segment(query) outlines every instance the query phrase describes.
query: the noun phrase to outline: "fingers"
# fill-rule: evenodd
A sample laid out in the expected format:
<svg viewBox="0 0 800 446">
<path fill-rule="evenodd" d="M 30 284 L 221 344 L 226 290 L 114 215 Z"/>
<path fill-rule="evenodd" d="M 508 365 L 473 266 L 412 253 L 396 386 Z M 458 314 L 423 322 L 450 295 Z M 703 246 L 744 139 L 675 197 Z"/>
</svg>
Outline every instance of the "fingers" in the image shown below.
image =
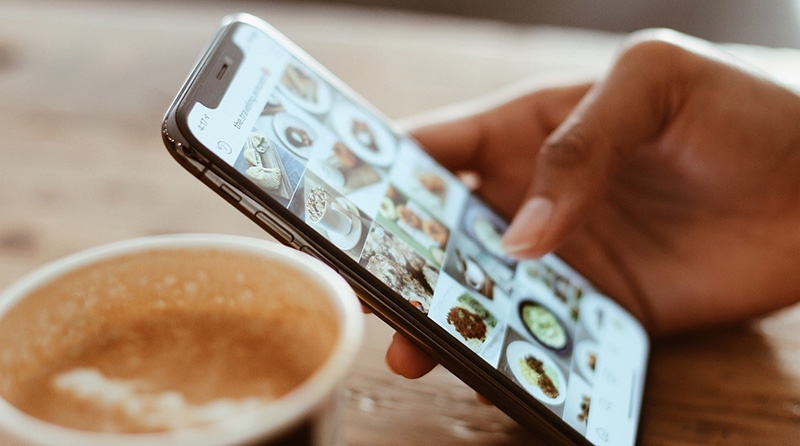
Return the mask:
<svg viewBox="0 0 800 446">
<path fill-rule="evenodd" d="M 669 124 L 671 115 L 679 108 L 685 92 L 683 80 L 689 53 L 680 47 L 661 40 L 649 40 L 632 45 L 622 54 L 606 79 L 593 87 L 561 124 L 546 140 L 539 151 L 533 178 L 527 197 L 503 238 L 503 248 L 517 258 L 537 257 L 555 249 L 559 243 L 606 193 L 610 179 L 622 160 L 631 155 L 633 151 L 651 141 Z"/>
<path fill-rule="evenodd" d="M 386 354 L 386 362 L 389 368 L 395 373 L 410 379 L 415 379 L 423 376 L 432 370 L 438 363 L 425 353 L 420 350 L 403 336 L 399 333 L 395 333 Z"/>
<path fill-rule="evenodd" d="M 411 130 L 412 134 L 426 150 L 430 154 L 441 164 L 451 171 L 456 172 L 467 170 L 471 170 L 474 163 L 474 158 L 479 148 L 478 143 L 481 131 L 480 118 L 475 116 L 457 118 L 451 117 L 438 118 L 436 122 L 427 122 Z"/>
<path fill-rule="evenodd" d="M 366 314 L 370 314 L 372 313 L 372 309 L 368 306 L 362 302 L 361 303 L 361 308 L 363 313 Z"/>
<path fill-rule="evenodd" d="M 531 85 L 514 86 L 490 96 L 426 113 L 406 121 L 404 125 L 429 153 L 440 163 L 453 172 L 466 171 L 476 171 L 481 174 L 486 167 L 486 158 L 509 156 L 509 146 L 532 143 L 537 146 L 546 134 L 537 141 L 534 128 L 547 128 L 548 133 L 560 123 L 588 88 L 587 84 L 565 86 L 533 89 Z"/>
<path fill-rule="evenodd" d="M 492 406 L 493 404 L 491 401 L 482 395 L 476 393 L 476 399 L 481 403 L 485 405 Z"/>
<path fill-rule="evenodd" d="M 437 362 L 421 351 L 403 336 L 398 333 L 394 333 L 392 341 L 386 355 L 386 363 L 393 372 L 406 378 L 413 379 L 420 378 L 432 370 L 437 364 Z M 476 399 L 483 404 L 488 405 L 493 405 L 492 402 L 480 394 L 476 393 Z"/>
</svg>

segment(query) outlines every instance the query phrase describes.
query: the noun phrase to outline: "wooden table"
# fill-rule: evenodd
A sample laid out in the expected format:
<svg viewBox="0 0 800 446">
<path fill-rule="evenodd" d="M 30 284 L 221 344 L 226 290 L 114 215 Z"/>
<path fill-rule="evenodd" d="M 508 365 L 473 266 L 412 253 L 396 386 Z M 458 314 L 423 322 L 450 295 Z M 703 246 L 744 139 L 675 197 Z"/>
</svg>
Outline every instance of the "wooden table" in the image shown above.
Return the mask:
<svg viewBox="0 0 800 446">
<path fill-rule="evenodd" d="M 84 248 L 116 240 L 150 234 L 180 232 L 220 232 L 265 237 L 260 230 L 180 168 L 168 155 L 159 137 L 160 118 L 222 14 L 245 9 L 269 20 L 387 113 L 395 118 L 484 93 L 525 78 L 546 81 L 595 75 L 607 67 L 620 40 L 619 36 L 546 28 L 513 27 L 488 22 L 463 22 L 433 17 L 285 3 L 177 2 L 166 4 L 142 2 L 74 2 L 3 0 L 0 16 L 0 287 L 47 261 Z M 654 343 L 640 431 L 641 445 L 696 444 L 788 445 L 800 443 L 800 306 L 748 323 Z M 396 377 L 385 368 L 382 357 L 392 332 L 374 317 L 367 317 L 367 341 L 348 384 L 346 434 L 351 445 L 522 445 L 535 443 L 536 438 L 496 409 L 477 402 L 472 391 L 442 368 L 415 382 Z M 787 80 L 800 79 L 800 55 L 795 52 L 737 46 L 736 51 Z"/>
</svg>

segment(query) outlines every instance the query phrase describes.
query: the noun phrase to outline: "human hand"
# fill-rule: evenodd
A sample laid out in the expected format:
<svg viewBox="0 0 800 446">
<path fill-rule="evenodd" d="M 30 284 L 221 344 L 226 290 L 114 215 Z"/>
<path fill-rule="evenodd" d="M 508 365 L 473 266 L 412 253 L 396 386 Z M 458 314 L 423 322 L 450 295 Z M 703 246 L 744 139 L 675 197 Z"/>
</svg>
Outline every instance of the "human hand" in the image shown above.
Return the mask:
<svg viewBox="0 0 800 446">
<path fill-rule="evenodd" d="M 413 133 L 432 155 L 453 171 L 475 171 L 481 179 L 477 192 L 500 211 L 515 216 L 502 244 L 515 258 L 536 257 L 553 250 L 640 319 L 651 334 L 659 335 L 742 320 L 800 300 L 800 97 L 706 42 L 672 32 L 660 31 L 634 35 L 606 77 L 596 83 L 535 91 L 486 110 L 427 124 Z M 388 365 L 403 376 L 420 377 L 436 363 L 397 335 L 386 354 Z"/>
</svg>

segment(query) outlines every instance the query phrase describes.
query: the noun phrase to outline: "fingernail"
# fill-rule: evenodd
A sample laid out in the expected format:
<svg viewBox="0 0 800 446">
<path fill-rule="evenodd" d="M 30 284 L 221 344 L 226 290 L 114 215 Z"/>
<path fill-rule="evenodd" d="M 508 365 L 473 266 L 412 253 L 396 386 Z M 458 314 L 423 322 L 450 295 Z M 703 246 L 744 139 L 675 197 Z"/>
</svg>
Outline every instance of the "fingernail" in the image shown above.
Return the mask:
<svg viewBox="0 0 800 446">
<path fill-rule="evenodd" d="M 501 246 L 508 254 L 512 255 L 530 250 L 536 246 L 552 216 L 553 204 L 549 199 L 542 197 L 534 197 L 525 203 L 515 216 L 510 226 L 507 230 L 501 241 Z"/>
</svg>

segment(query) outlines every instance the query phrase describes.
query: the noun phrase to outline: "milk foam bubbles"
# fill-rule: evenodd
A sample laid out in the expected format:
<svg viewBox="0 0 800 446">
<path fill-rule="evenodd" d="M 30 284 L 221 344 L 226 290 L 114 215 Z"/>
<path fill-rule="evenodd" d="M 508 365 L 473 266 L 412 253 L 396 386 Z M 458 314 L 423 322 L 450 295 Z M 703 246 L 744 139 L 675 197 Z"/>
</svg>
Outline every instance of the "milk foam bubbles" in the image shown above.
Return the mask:
<svg viewBox="0 0 800 446">
<path fill-rule="evenodd" d="M 149 430 L 166 430 L 213 423 L 253 410 L 267 403 L 274 398 L 256 397 L 248 397 L 240 399 L 221 398 L 202 404 L 191 404 L 181 393 L 174 391 L 156 391 L 148 390 L 149 384 L 141 380 L 112 378 L 105 376 L 98 370 L 89 368 L 77 368 L 55 375 L 52 386 L 65 397 L 71 397 L 84 403 L 100 407 L 104 410 L 114 411 L 124 416 L 128 423 L 137 424 Z"/>
</svg>

